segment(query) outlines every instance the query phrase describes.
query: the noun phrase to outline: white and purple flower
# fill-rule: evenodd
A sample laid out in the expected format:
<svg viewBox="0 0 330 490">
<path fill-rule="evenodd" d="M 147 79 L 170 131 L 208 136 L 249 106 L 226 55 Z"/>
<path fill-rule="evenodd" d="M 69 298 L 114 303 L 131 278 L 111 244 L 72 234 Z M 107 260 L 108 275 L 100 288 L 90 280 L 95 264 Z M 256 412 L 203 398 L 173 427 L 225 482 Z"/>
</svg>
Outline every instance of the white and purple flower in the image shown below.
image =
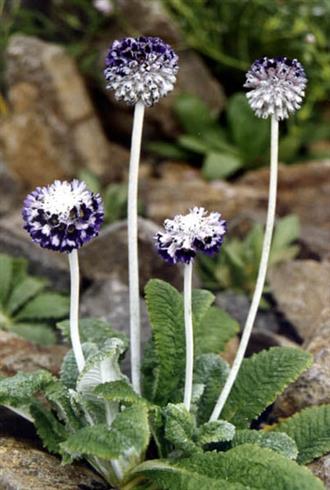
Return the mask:
<svg viewBox="0 0 330 490">
<path fill-rule="evenodd" d="M 219 251 L 223 242 L 224 236 L 227 230 L 226 225 L 226 221 L 221 219 L 221 214 L 216 212 L 208 213 L 204 208 L 194 207 L 188 214 L 175 216 L 174 219 L 167 219 L 164 223 L 164 231 L 158 232 L 155 237 L 157 249 L 162 258 L 168 262 L 174 264 L 178 262 L 189 264 L 194 258 L 197 252 L 201 252 L 207 255 L 213 255 Z"/>
<path fill-rule="evenodd" d="M 274 116 L 278 121 L 286 118 L 300 108 L 305 92 L 307 80 L 303 67 L 300 62 L 296 59 L 291 60 L 286 57 L 281 57 L 269 58 L 265 57 L 255 61 L 246 75 L 246 80 L 244 87 L 251 89 L 247 94 L 248 101 L 256 116 L 263 118 Z"/>
<path fill-rule="evenodd" d="M 113 90 L 117 100 L 122 100 L 130 105 L 134 105 L 138 102 L 142 102 L 145 106 L 149 107 L 158 102 L 161 97 L 166 96 L 169 92 L 173 90 L 178 70 L 178 57 L 169 45 L 157 37 L 146 37 L 142 36 L 137 38 L 128 37 L 121 40 L 114 41 L 106 57 L 104 74 L 107 81 L 107 88 Z"/>
<path fill-rule="evenodd" d="M 22 214 L 24 221 L 24 227 L 31 236 L 34 242 L 38 243 L 41 247 L 68 253 L 79 248 L 98 234 L 104 219 L 104 213 L 102 200 L 99 194 L 95 194 L 89 191 L 84 182 L 75 179 L 71 182 L 57 180 L 52 184 L 45 187 L 38 187 L 25 198 Z"/>
</svg>

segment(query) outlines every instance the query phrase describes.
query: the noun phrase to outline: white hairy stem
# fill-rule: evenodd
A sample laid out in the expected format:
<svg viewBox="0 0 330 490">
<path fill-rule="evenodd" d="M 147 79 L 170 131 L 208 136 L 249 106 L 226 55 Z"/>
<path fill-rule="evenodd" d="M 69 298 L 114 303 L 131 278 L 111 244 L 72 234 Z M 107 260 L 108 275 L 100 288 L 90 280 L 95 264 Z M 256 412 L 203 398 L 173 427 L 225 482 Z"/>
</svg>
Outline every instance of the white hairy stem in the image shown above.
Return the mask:
<svg viewBox="0 0 330 490">
<path fill-rule="evenodd" d="M 271 122 L 271 155 L 270 170 L 269 193 L 267 217 L 263 245 L 256 285 L 251 304 L 243 331 L 239 347 L 227 380 L 210 417 L 210 421 L 214 421 L 219 418 L 234 384 L 246 351 L 258 309 L 263 291 L 265 282 L 275 220 L 278 168 L 278 144 L 279 124 L 276 118 L 272 115 Z"/>
<path fill-rule="evenodd" d="M 184 390 L 184 404 L 187 410 L 190 411 L 192 393 L 193 373 L 193 357 L 194 353 L 193 338 L 192 306 L 192 272 L 193 262 L 191 259 L 190 263 L 184 266 L 184 311 L 185 331 L 186 353 L 185 385 Z"/>
<path fill-rule="evenodd" d="M 139 101 L 135 106 L 133 124 L 130 160 L 128 186 L 128 206 L 127 210 L 128 222 L 128 246 L 129 290 L 130 318 L 130 340 L 131 372 L 132 384 L 135 391 L 139 394 L 141 393 L 140 373 L 141 361 L 140 303 L 139 286 L 138 245 L 138 228 L 137 224 L 138 214 L 138 179 L 141 144 L 144 113 L 144 105 Z"/>
<path fill-rule="evenodd" d="M 70 269 L 71 290 L 70 301 L 70 332 L 72 347 L 79 372 L 83 370 L 85 363 L 84 357 L 80 340 L 79 329 L 79 289 L 80 285 L 79 274 L 79 269 L 78 254 L 77 250 L 72 250 L 72 252 L 68 254 Z"/>
</svg>

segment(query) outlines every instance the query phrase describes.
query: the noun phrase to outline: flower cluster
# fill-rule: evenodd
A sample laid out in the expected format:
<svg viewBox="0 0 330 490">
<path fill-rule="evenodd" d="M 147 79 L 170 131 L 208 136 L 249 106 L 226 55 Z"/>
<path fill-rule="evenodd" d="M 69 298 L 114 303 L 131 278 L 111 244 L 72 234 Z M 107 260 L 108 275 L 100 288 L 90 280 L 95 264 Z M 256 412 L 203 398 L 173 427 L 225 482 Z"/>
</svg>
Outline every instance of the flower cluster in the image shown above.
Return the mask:
<svg viewBox="0 0 330 490">
<path fill-rule="evenodd" d="M 122 100 L 131 105 L 133 105 L 140 101 L 146 106 L 150 107 L 162 97 L 168 94 L 173 89 L 178 69 L 178 58 L 170 46 L 157 37 L 142 37 L 135 38 L 130 37 L 114 41 L 106 57 L 104 74 L 107 81 L 107 87 L 115 92 L 115 96 L 117 100 Z"/>
<path fill-rule="evenodd" d="M 294 113 L 298 109 L 299 109 L 305 93 L 304 91 L 307 83 L 307 79 L 303 67 L 300 62 L 296 59 L 291 60 L 285 57 L 280 57 L 270 58 L 264 57 L 254 62 L 247 74 L 244 87 L 253 89 L 246 94 L 251 107 L 257 116 L 263 118 L 267 118 L 274 115 L 277 120 L 288 118 L 290 113 Z"/>
<path fill-rule="evenodd" d="M 198 251 L 211 256 L 220 250 L 226 230 L 226 222 L 221 219 L 221 214 L 216 212 L 212 212 L 208 215 L 204 208 L 194 207 L 188 214 L 175 216 L 173 220 L 167 219 L 164 223 L 164 232 L 158 232 L 155 237 L 156 244 L 159 254 L 168 262 L 173 264 L 179 262 L 189 264 Z"/>
<path fill-rule="evenodd" d="M 37 188 L 25 198 L 22 214 L 24 221 L 24 227 L 31 236 L 34 242 L 38 243 L 41 247 L 68 253 L 80 247 L 98 234 L 104 219 L 104 214 L 102 202 L 100 195 L 94 194 L 87 189 L 85 183 L 76 179 L 71 182 L 56 180 L 52 185 Z"/>
</svg>

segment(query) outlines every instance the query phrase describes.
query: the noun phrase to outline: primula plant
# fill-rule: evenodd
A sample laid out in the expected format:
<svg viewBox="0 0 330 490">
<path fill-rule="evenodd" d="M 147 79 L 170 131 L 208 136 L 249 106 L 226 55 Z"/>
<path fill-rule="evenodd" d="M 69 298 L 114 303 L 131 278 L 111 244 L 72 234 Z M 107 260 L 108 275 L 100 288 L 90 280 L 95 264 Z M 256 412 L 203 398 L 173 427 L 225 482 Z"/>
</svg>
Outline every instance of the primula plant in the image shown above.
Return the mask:
<svg viewBox="0 0 330 490">
<path fill-rule="evenodd" d="M 49 345 L 56 342 L 55 322 L 59 320 L 67 317 L 69 309 L 69 302 L 67 297 L 61 294 L 49 291 L 46 280 L 28 274 L 26 260 L 12 257 L 0 253 L 0 329 L 13 332 L 26 339 L 44 345 Z"/>
<path fill-rule="evenodd" d="M 59 379 L 45 371 L 22 373 L 0 381 L 0 403 L 18 413 L 33 423 L 45 447 L 62 458 L 63 464 L 84 458 L 114 488 L 122 490 L 199 490 L 203 488 L 230 490 L 250 489 L 317 490 L 325 487 L 304 465 L 330 450 L 330 405 L 308 409 L 274 425 L 262 427 L 259 418 L 283 390 L 312 364 L 311 356 L 299 349 L 279 347 L 264 351 L 244 360 L 245 347 L 251 331 L 264 283 L 275 210 L 278 119 L 297 105 L 296 95 L 282 90 L 282 82 L 291 85 L 290 76 L 296 83 L 295 64 L 284 59 L 258 62 L 254 71 L 256 91 L 265 80 L 267 91 L 261 91 L 262 105 L 252 96 L 255 108 L 272 117 L 271 198 L 257 287 L 237 357 L 231 370 L 221 355 L 230 339 L 238 333 L 239 327 L 231 317 L 214 305 L 214 295 L 206 290 L 192 290 L 193 264 L 198 254 L 213 255 L 220 253 L 226 232 L 226 223 L 219 212 L 197 207 L 164 222 L 164 227 L 154 237 L 157 250 L 165 261 L 183 268 L 183 294 L 161 279 L 151 279 L 146 286 L 145 296 L 152 334 L 141 364 L 137 234 L 137 182 L 144 107 L 150 106 L 172 89 L 177 69 L 177 57 L 171 48 L 158 38 L 139 37 L 115 41 L 109 51 L 105 72 L 109 88 L 113 89 L 117 98 L 135 106 L 128 195 L 128 228 L 130 311 L 131 315 L 130 338 L 115 332 L 109 324 L 97 319 L 79 319 L 79 286 L 78 249 L 99 234 L 104 216 L 102 199 L 77 180 L 70 182 L 55 181 L 52 185 L 37 189 L 26 197 L 23 210 L 24 227 L 38 245 L 68 255 L 71 281 L 70 319 L 59 324 L 64 337 L 71 340 L 72 348 L 64 358 Z M 122 373 L 119 365 L 130 347 L 131 379 Z M 277 98 L 278 87 L 280 97 L 290 95 L 285 103 Z"/>
</svg>

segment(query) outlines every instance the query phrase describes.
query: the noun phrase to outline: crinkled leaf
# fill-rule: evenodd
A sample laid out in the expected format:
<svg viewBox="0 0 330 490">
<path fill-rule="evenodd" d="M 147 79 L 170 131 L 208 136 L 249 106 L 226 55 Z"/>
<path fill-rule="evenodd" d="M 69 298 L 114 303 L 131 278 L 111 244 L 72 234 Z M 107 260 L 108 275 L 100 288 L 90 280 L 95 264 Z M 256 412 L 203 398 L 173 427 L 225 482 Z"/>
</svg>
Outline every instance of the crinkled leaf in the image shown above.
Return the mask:
<svg viewBox="0 0 330 490">
<path fill-rule="evenodd" d="M 44 289 L 46 282 L 40 279 L 32 277 L 26 277 L 22 282 L 18 283 L 11 293 L 7 305 L 7 311 L 11 314 L 13 314 L 26 303 L 34 297 Z"/>
<path fill-rule="evenodd" d="M 96 425 L 84 428 L 72 435 L 61 445 L 62 449 L 73 455 L 89 455 L 105 459 L 116 459 L 127 454 L 134 455 L 138 455 L 146 449 L 149 442 L 149 431 L 147 409 L 141 403 L 127 408 L 117 416 L 110 428 L 103 424 Z"/>
<path fill-rule="evenodd" d="M 56 343 L 56 335 L 54 331 L 50 326 L 46 324 L 34 323 L 25 323 L 15 323 L 11 325 L 11 331 L 24 338 L 30 341 L 46 346 L 52 345 Z"/>
<path fill-rule="evenodd" d="M 196 356 L 205 353 L 218 353 L 224 351 L 227 342 L 239 332 L 239 324 L 232 317 L 222 310 L 214 306 L 211 306 L 198 324 L 194 324 L 194 332 L 195 350 Z"/>
<path fill-rule="evenodd" d="M 55 293 L 42 293 L 33 299 L 22 308 L 16 317 L 18 321 L 36 319 L 40 320 L 55 319 L 59 319 L 64 317 L 68 315 L 69 309 L 69 299 L 65 296 Z"/>
<path fill-rule="evenodd" d="M 193 316 L 194 328 L 200 323 L 205 316 L 213 302 L 215 298 L 213 294 L 207 290 L 199 289 L 194 289 L 192 292 L 192 310 Z"/>
<path fill-rule="evenodd" d="M 246 444 L 237 447 L 226 452 L 209 452 L 197 454 L 187 459 L 176 461 L 157 460 L 144 462 L 134 470 L 134 474 L 146 476 L 162 488 L 168 490 L 172 488 L 183 490 L 198 489 L 193 485 L 189 487 L 189 481 L 198 481 L 202 476 L 209 479 L 202 488 L 212 488 L 220 490 L 235 489 L 263 490 L 267 489 L 286 490 L 320 490 L 324 489 L 322 482 L 318 479 L 307 469 L 271 450 L 254 445 Z M 174 482 L 178 481 L 178 487 Z M 175 486 L 169 486 L 169 482 Z M 175 475 L 176 481 L 172 476 Z"/>
<path fill-rule="evenodd" d="M 31 414 L 34 420 L 34 424 L 36 428 L 38 436 L 39 436 L 43 443 L 43 446 L 48 449 L 51 453 L 60 454 L 60 449 L 59 445 L 67 438 L 67 433 L 64 425 L 60 423 L 50 410 L 42 406 L 42 404 L 36 402 L 32 404 L 30 410 Z"/>
<path fill-rule="evenodd" d="M 199 450 L 199 449 L 193 440 L 193 436 L 195 431 L 195 425 L 193 417 L 187 410 L 183 404 L 174 404 L 170 403 L 164 410 L 165 418 L 165 438 L 172 443 L 176 449 L 180 450 L 187 456 Z"/>
<path fill-rule="evenodd" d="M 0 404 L 6 405 L 10 405 L 14 407 L 28 406 L 33 400 L 36 393 L 45 389 L 54 379 L 50 373 L 44 370 L 40 370 L 33 373 L 19 373 L 14 376 L 6 378 L 0 380 Z"/>
<path fill-rule="evenodd" d="M 232 440 L 235 434 L 235 426 L 226 421 L 222 420 L 218 420 L 205 423 L 198 429 L 197 434 L 197 440 L 198 444 L 202 446 L 207 444 L 214 443 L 223 442 Z"/>
<path fill-rule="evenodd" d="M 243 361 L 235 383 L 221 416 L 232 423 L 238 428 L 246 428 L 254 419 L 260 415 L 265 408 L 269 406 L 284 389 L 288 385 L 297 379 L 300 374 L 311 365 L 312 361 L 311 355 L 299 349 L 286 347 L 274 347 L 270 349 L 262 351 Z"/>
<path fill-rule="evenodd" d="M 6 302 L 10 289 L 12 279 L 13 271 L 13 259 L 5 254 L 0 254 L 0 305 L 4 306 Z"/>
<path fill-rule="evenodd" d="M 297 445 L 293 439 L 283 432 L 268 432 L 245 429 L 236 431 L 235 436 L 231 443 L 233 447 L 249 443 L 259 445 L 257 446 L 268 448 L 279 453 L 288 458 L 293 460 L 297 459 L 298 453 Z"/>
<path fill-rule="evenodd" d="M 88 342 L 92 342 L 102 347 L 105 341 L 110 338 L 115 337 L 120 338 L 124 343 L 126 347 L 128 344 L 128 339 L 126 334 L 114 330 L 108 322 L 95 318 L 84 318 L 79 320 L 79 325 L 80 339 L 82 343 Z M 70 324 L 69 320 L 65 320 L 56 324 L 61 331 L 63 336 L 66 341 L 70 341 Z"/>
<path fill-rule="evenodd" d="M 307 408 L 287 419 L 282 421 L 275 426 L 274 430 L 284 432 L 294 439 L 297 445 L 299 453 L 297 459 L 299 463 L 306 464 L 330 451 L 330 405 L 321 405 Z"/>
<path fill-rule="evenodd" d="M 94 390 L 94 394 L 106 400 L 114 402 L 122 402 L 126 404 L 138 403 L 142 403 L 147 404 L 148 402 L 134 391 L 131 385 L 127 381 L 119 380 L 117 381 L 109 382 L 98 385 Z"/>
<path fill-rule="evenodd" d="M 220 392 L 228 375 L 229 369 L 228 364 L 216 354 L 203 354 L 196 358 L 194 369 L 194 384 L 203 385 L 204 387 L 203 393 L 199 401 L 197 415 L 197 419 L 199 424 L 203 423 L 208 421 Z"/>
<path fill-rule="evenodd" d="M 64 385 L 68 388 L 75 389 L 79 373 L 73 350 L 70 350 L 65 356 L 62 364 L 60 374 L 60 378 Z M 90 342 L 85 342 L 82 346 L 83 353 L 86 360 L 93 355 L 98 354 L 99 350 L 98 346 L 94 343 Z"/>
<path fill-rule="evenodd" d="M 72 395 L 67 387 L 60 381 L 56 380 L 45 388 L 44 393 L 47 400 L 55 407 L 57 415 L 60 421 L 64 422 L 66 428 L 68 432 L 72 432 L 77 430 L 81 428 L 81 423 L 79 419 L 73 409 L 71 401 Z"/>
</svg>

